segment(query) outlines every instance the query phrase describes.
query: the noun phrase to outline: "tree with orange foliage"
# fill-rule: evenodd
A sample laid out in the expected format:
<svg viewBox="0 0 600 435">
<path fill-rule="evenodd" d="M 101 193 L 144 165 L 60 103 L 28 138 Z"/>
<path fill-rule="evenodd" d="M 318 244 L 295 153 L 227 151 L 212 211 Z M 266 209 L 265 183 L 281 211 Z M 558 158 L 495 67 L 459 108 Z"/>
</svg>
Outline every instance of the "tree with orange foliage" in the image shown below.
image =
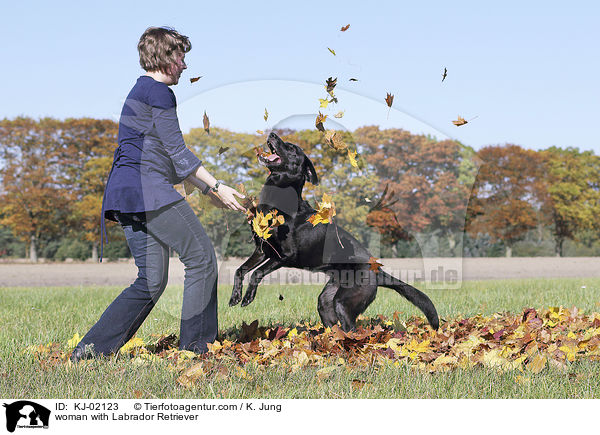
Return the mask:
<svg viewBox="0 0 600 435">
<path fill-rule="evenodd" d="M 375 126 L 359 128 L 355 133 L 356 141 L 366 147 L 365 158 L 374 169 L 380 181 L 381 191 L 385 185 L 394 193 L 395 205 L 379 210 L 374 210 L 369 217 L 369 222 L 387 237 L 392 243 L 410 236 L 437 235 L 447 238 L 451 251 L 456 246 L 456 240 L 464 229 L 466 207 L 468 202 L 470 184 L 466 172 L 471 171 L 464 164 L 468 157 L 466 148 L 457 142 L 449 140 L 438 141 L 423 135 L 414 135 L 402 129 L 389 129 L 381 130 Z"/>
<path fill-rule="evenodd" d="M 488 234 L 494 241 L 502 241 L 506 247 L 506 256 L 510 258 L 514 244 L 525 236 L 526 232 L 536 227 L 540 219 L 538 211 L 543 195 L 543 185 L 539 182 L 542 176 L 543 166 L 541 155 L 536 151 L 524 149 L 517 145 L 508 144 L 503 146 L 486 146 L 476 153 L 483 163 L 480 169 L 474 185 L 471 200 L 469 205 L 467 229 L 472 234 Z"/>
<path fill-rule="evenodd" d="M 58 129 L 58 121 L 47 118 L 38 121 L 21 117 L 14 120 L 0 120 L 0 158 L 4 162 L 0 172 L 2 179 L 2 190 L 0 194 L 0 223 L 11 228 L 13 234 L 29 244 L 29 257 L 32 262 L 36 262 L 38 258 L 37 253 L 38 241 L 64 234 L 64 221 L 66 217 L 70 196 L 70 192 L 63 192 L 56 177 L 60 172 L 60 147 L 55 134 Z"/>
<path fill-rule="evenodd" d="M 38 243 L 43 240 L 50 240 L 66 235 L 70 230 L 79 233 L 84 228 L 86 239 L 97 243 L 99 236 L 99 220 L 103 186 L 110 167 L 111 155 L 116 143 L 117 125 L 110 120 L 80 119 L 68 119 L 64 121 L 48 118 L 37 120 L 21 117 L 13 120 L 0 120 L 0 157 L 3 161 L 3 166 L 0 170 L 2 185 L 0 212 L 2 217 L 0 223 L 11 228 L 14 234 L 29 243 L 30 261 L 37 261 Z"/>
</svg>

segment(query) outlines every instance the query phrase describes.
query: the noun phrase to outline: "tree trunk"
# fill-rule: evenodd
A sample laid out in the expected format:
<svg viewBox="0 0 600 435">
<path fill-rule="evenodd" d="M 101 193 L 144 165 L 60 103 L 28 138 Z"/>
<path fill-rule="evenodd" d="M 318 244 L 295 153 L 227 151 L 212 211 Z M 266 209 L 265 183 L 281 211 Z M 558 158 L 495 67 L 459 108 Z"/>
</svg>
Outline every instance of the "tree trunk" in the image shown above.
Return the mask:
<svg viewBox="0 0 600 435">
<path fill-rule="evenodd" d="M 512 256 L 512 247 L 508 246 L 506 248 L 506 252 L 505 254 L 506 258 L 511 258 Z"/>
<path fill-rule="evenodd" d="M 98 262 L 98 242 L 94 241 L 92 245 L 92 260 L 94 263 Z"/>
<path fill-rule="evenodd" d="M 35 263 L 37 263 L 38 260 L 36 248 L 36 238 L 34 234 L 32 234 L 31 237 L 29 254 L 30 260 L 30 262 Z"/>
<path fill-rule="evenodd" d="M 557 258 L 558 257 L 562 257 L 563 255 L 563 248 L 564 238 L 560 238 L 556 240 L 556 242 L 555 249 Z"/>
</svg>

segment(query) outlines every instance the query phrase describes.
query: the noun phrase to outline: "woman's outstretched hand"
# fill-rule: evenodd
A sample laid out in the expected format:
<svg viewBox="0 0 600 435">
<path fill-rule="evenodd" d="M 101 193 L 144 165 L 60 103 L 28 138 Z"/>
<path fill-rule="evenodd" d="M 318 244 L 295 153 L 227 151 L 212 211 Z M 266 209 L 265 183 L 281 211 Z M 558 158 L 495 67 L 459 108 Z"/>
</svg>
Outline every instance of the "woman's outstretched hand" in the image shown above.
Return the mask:
<svg viewBox="0 0 600 435">
<path fill-rule="evenodd" d="M 227 208 L 238 211 L 245 212 L 246 210 L 243 206 L 238 203 L 235 197 L 238 197 L 244 200 L 245 196 L 240 193 L 236 190 L 224 184 L 220 184 L 216 193 L 211 191 L 208 195 L 211 197 L 211 202 L 216 206 L 222 208 Z"/>
</svg>

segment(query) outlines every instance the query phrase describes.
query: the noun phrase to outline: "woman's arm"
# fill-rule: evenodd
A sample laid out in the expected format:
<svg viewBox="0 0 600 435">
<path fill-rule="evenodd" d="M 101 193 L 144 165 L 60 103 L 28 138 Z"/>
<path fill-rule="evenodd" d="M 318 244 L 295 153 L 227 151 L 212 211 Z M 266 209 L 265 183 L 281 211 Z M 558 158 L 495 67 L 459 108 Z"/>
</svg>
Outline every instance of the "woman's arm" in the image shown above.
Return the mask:
<svg viewBox="0 0 600 435">
<path fill-rule="evenodd" d="M 203 166 L 199 166 L 195 173 L 188 176 L 185 180 L 190 182 L 202 190 L 205 190 L 206 186 L 210 187 L 208 194 L 216 196 L 221 203 L 226 207 L 235 210 L 242 211 L 246 211 L 244 207 L 239 204 L 235 198 L 236 196 L 242 199 L 246 197 L 236 190 L 222 183 L 218 184 L 216 191 L 212 188 L 217 184 L 218 180 L 209 173 Z"/>
</svg>

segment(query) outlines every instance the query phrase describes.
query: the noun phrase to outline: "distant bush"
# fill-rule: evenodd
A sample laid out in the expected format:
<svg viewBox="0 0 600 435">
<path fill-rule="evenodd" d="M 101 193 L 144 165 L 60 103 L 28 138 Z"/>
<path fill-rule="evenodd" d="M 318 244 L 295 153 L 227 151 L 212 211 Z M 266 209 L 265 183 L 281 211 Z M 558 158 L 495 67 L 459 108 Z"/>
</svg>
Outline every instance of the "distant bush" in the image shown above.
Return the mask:
<svg viewBox="0 0 600 435">
<path fill-rule="evenodd" d="M 91 257 L 91 245 L 88 243 L 73 239 L 63 239 L 60 244 L 54 255 L 54 259 L 59 261 L 63 261 L 67 258 L 70 258 L 78 260 L 85 260 Z"/>
</svg>

